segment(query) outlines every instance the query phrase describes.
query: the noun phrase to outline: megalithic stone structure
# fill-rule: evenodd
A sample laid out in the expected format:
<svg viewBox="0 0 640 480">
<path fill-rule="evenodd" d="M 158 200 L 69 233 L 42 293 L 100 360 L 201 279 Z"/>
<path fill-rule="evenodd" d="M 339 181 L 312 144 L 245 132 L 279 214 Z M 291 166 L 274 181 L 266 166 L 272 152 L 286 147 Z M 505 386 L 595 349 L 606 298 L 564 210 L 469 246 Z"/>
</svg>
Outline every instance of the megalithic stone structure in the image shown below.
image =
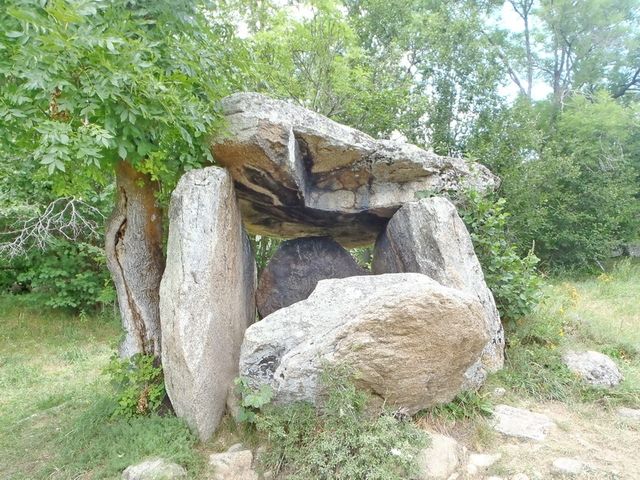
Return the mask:
<svg viewBox="0 0 640 480">
<path fill-rule="evenodd" d="M 167 250 L 167 260 L 160 291 L 160 312 L 162 335 L 162 360 L 167 391 L 177 415 L 185 419 L 202 441 L 208 439 L 216 429 L 224 413 L 228 390 L 238 373 L 239 352 L 245 330 L 255 319 L 255 301 L 256 269 L 249 241 L 244 231 L 230 175 L 226 170 L 214 167 L 188 172 L 182 177 L 172 195 L 169 214 L 170 223 Z"/>
</svg>

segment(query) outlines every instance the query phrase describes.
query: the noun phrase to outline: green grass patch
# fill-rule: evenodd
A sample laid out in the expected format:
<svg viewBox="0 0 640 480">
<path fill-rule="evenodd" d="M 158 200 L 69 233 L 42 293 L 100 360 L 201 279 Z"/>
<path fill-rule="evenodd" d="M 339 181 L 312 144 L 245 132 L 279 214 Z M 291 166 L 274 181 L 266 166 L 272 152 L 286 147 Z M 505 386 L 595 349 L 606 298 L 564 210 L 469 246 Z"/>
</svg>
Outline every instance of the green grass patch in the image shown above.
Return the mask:
<svg viewBox="0 0 640 480">
<path fill-rule="evenodd" d="M 125 467 L 149 457 L 161 456 L 186 466 L 191 478 L 198 478 L 203 470 L 203 458 L 194 447 L 196 441 L 183 421 L 172 416 L 162 417 L 155 416 L 127 419 L 114 417 L 113 413 L 117 407 L 115 391 L 103 372 L 113 354 L 121 334 L 119 322 L 111 309 L 91 316 L 45 309 L 41 297 L 27 294 L 18 296 L 6 295 L 0 297 L 0 452 L 0 477 L 14 480 L 65 479 L 75 478 L 118 479 Z"/>
<path fill-rule="evenodd" d="M 640 297 L 640 266 L 626 260 L 614 265 L 610 272 L 595 277 L 571 281 L 555 280 L 546 287 L 544 299 L 533 314 L 507 329 L 507 343 L 505 369 L 494 376 L 489 387 L 500 385 L 517 394 L 530 396 L 540 400 L 576 401 L 597 402 L 612 406 L 617 405 L 640 406 L 640 308 L 636 300 Z M 626 379 L 615 389 L 590 388 L 566 368 L 562 361 L 562 353 L 568 350 L 595 350 L 609 355 L 614 358 Z"/>
</svg>

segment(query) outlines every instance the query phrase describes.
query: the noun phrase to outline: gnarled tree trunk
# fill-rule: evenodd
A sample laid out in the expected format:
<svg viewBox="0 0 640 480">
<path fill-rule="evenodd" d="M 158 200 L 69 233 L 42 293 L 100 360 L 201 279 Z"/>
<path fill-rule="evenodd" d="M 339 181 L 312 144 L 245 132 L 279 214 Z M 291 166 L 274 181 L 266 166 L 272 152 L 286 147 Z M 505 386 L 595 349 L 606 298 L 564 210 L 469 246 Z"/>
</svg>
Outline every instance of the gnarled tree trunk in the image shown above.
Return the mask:
<svg viewBox="0 0 640 480">
<path fill-rule="evenodd" d="M 117 204 L 107 224 L 106 235 L 106 249 L 107 263 L 116 287 L 119 307 L 126 336 L 120 348 L 120 357 L 129 357 L 137 353 L 160 355 L 159 287 L 164 268 L 164 259 L 162 247 L 162 215 L 155 196 L 158 186 L 150 177 L 135 170 L 132 165 L 125 161 L 120 161 L 116 167 Z"/>
</svg>

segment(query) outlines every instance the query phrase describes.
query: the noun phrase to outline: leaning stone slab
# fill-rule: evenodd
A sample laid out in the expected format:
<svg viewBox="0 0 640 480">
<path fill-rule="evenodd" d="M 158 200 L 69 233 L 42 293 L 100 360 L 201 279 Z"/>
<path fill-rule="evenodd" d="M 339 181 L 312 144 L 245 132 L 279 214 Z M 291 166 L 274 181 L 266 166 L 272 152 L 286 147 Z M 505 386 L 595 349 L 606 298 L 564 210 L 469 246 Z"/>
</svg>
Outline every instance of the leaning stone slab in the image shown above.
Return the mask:
<svg viewBox="0 0 640 480">
<path fill-rule="evenodd" d="M 388 407 L 405 409 L 410 414 L 439 403 L 450 401 L 459 392 L 465 379 L 464 374 L 478 357 L 487 340 L 482 308 L 476 298 L 464 292 L 443 286 L 424 275 L 412 273 L 321 280 L 309 298 L 277 311 L 247 329 L 240 357 L 240 372 L 255 389 L 266 383 L 274 389 L 276 403 L 286 403 L 302 400 L 316 402 L 322 394 L 319 376 L 326 364 L 337 363 L 346 364 L 356 371 L 359 387 L 387 400 Z"/>
<path fill-rule="evenodd" d="M 169 229 L 166 267 L 160 289 L 160 310 L 162 330 L 162 360 L 167 391 L 177 415 L 185 419 L 203 441 L 208 439 L 217 427 L 224 412 L 228 389 L 237 375 L 239 353 L 245 329 L 255 320 L 255 304 L 254 297 L 256 277 L 255 264 L 248 239 L 243 229 L 231 178 L 225 170 L 215 167 L 190 171 L 182 177 L 172 195 L 169 214 Z"/>
<path fill-rule="evenodd" d="M 483 190 L 496 188 L 499 180 L 480 164 L 468 164 L 462 159 L 435 155 L 410 144 L 388 140 L 377 140 L 355 129 L 342 125 L 314 112 L 284 101 L 272 99 L 256 93 L 238 93 L 221 100 L 228 130 L 212 140 L 211 148 L 216 161 L 229 169 L 235 182 L 245 223 L 251 233 L 288 238 L 329 235 L 347 247 L 372 243 L 393 213 L 403 204 L 414 199 L 416 192 L 426 190 L 437 192 L 467 188 Z"/>
<path fill-rule="evenodd" d="M 598 387 L 611 388 L 616 386 L 622 381 L 623 377 L 615 362 L 608 356 L 598 352 L 592 351 L 579 352 L 571 351 L 563 355 L 563 361 L 571 371 L 583 379 L 583 381 L 592 386 Z"/>
<path fill-rule="evenodd" d="M 424 274 L 446 286 L 459 289 L 477 297 L 483 307 L 485 328 L 489 339 L 483 350 L 482 355 L 468 372 L 466 386 L 470 388 L 477 388 L 484 382 L 487 372 L 494 372 L 502 368 L 504 360 L 504 332 L 493 296 L 485 282 L 483 272 L 475 253 L 471 238 L 454 205 L 447 199 L 434 197 L 408 203 L 398 210 L 376 242 L 372 269 L 374 274 L 402 272 L 414 272 Z"/>
<path fill-rule="evenodd" d="M 548 433 L 555 427 L 555 423 L 545 415 L 506 405 L 499 405 L 495 407 L 493 414 L 493 428 L 504 435 L 538 441 L 543 441 Z"/>
<path fill-rule="evenodd" d="M 187 471 L 181 466 L 161 458 L 141 462 L 141 463 L 127 467 L 122 474 L 122 480 L 175 480 L 187 478 Z"/>
<path fill-rule="evenodd" d="M 353 276 L 363 275 L 367 273 L 342 246 L 329 237 L 308 237 L 283 242 L 260 275 L 256 297 L 257 308 L 262 318 L 282 308 L 307 298 L 315 288 L 319 280 L 334 278 L 343 278 Z"/>
</svg>

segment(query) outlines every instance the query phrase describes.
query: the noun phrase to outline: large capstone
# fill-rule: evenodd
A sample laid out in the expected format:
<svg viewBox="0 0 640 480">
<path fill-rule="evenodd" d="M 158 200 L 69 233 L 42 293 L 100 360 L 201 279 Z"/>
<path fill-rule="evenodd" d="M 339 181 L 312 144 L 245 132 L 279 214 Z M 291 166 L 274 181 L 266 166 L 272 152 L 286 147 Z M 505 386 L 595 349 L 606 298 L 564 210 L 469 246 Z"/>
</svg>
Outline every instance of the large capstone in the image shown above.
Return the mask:
<svg viewBox="0 0 640 480">
<path fill-rule="evenodd" d="M 494 372 L 502 367 L 504 359 L 504 332 L 492 293 L 486 285 L 482 269 L 476 256 L 470 236 L 454 205 L 445 198 L 429 198 L 404 205 L 390 220 L 385 231 L 381 234 L 376 243 L 372 268 L 375 274 L 405 272 L 414 272 L 424 274 L 444 285 L 467 292 L 479 300 L 484 312 L 484 326 L 488 339 L 481 356 L 467 374 L 467 387 L 476 388 L 482 384 L 488 372 Z"/>
<path fill-rule="evenodd" d="M 224 413 L 227 392 L 238 372 L 239 353 L 245 329 L 255 320 L 255 294 L 256 270 L 250 244 L 243 228 L 231 177 L 223 168 L 211 167 L 190 171 L 182 177 L 172 195 L 169 214 L 170 222 L 167 249 L 167 260 L 160 291 L 160 310 L 162 333 L 162 360 L 167 391 L 177 415 L 185 419 L 203 441 L 209 438 L 219 423 Z"/>
<path fill-rule="evenodd" d="M 276 100 L 254 93 L 238 93 L 223 99 L 222 106 L 227 123 L 226 131 L 213 139 L 211 147 L 216 161 L 229 169 L 234 180 L 245 224 L 251 233 L 288 238 L 329 235 L 347 247 L 373 243 L 390 218 L 401 205 L 415 199 L 416 192 L 427 191 L 435 193 L 465 189 L 490 190 L 497 186 L 499 180 L 480 164 L 467 164 L 463 159 L 439 156 L 407 143 L 388 140 L 377 140 L 359 131 L 335 122 L 319 114 L 284 101 Z"/>
<path fill-rule="evenodd" d="M 460 392 L 465 380 L 465 373 L 478 358 L 487 341 L 483 310 L 476 296 L 444 286 L 422 274 L 406 273 L 321 280 L 309 298 L 277 311 L 247 329 L 240 356 L 240 374 L 248 379 L 250 386 L 257 388 L 266 383 L 274 389 L 276 403 L 285 403 L 301 400 L 316 402 L 323 392 L 319 381 L 321 370 L 331 363 L 345 364 L 356 371 L 359 386 L 377 396 L 385 399 L 388 406 L 402 409 L 410 414 L 439 403 L 450 401 Z"/>
<path fill-rule="evenodd" d="M 359 266 L 349 252 L 332 239 L 328 237 L 307 237 L 283 242 L 260 275 L 256 297 L 258 311 L 262 318 L 280 309 L 307 298 L 315 288 L 319 280 L 334 278 L 342 278 L 367 274 L 365 270 Z"/>
</svg>

